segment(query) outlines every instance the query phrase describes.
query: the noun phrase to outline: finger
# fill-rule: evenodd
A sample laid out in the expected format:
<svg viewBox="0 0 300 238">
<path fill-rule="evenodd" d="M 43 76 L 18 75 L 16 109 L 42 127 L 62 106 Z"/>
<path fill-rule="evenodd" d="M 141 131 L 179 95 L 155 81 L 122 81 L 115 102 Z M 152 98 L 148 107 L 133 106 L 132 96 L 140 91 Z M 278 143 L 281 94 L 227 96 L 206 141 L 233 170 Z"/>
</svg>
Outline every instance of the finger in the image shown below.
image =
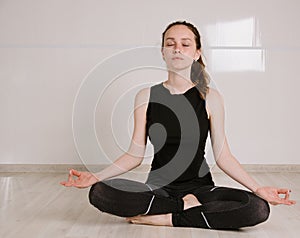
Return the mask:
<svg viewBox="0 0 300 238">
<path fill-rule="evenodd" d="M 290 194 L 288 193 L 290 192 L 286 193 L 284 198 L 285 200 L 289 200 Z"/>
<path fill-rule="evenodd" d="M 292 205 L 296 204 L 296 201 L 294 200 L 285 199 L 284 198 L 283 203 L 287 205 Z"/>
<path fill-rule="evenodd" d="M 289 200 L 282 199 L 282 200 L 279 201 L 279 200 L 275 202 L 274 200 L 275 204 L 272 205 L 275 205 L 281 204 L 286 205 L 294 205 L 296 202 L 297 201 Z"/>
<path fill-rule="evenodd" d="M 72 174 L 78 177 L 81 175 L 81 172 L 80 172 L 76 170 L 72 169 Z"/>
<path fill-rule="evenodd" d="M 285 201 L 281 204 L 288 205 L 294 205 L 295 203 L 295 201 L 289 200 L 287 201 Z"/>
<path fill-rule="evenodd" d="M 283 200 L 282 199 L 281 204 L 287 205 L 290 205 L 292 203 L 288 200 Z"/>
<path fill-rule="evenodd" d="M 74 181 L 73 178 L 72 168 L 69 172 L 68 178 L 68 182 L 73 182 Z"/>
<path fill-rule="evenodd" d="M 288 200 L 290 195 L 289 192 L 289 191 L 285 192 L 286 193 L 280 192 L 279 194 L 279 191 L 276 195 L 276 197 L 280 198 L 282 200 Z"/>
<path fill-rule="evenodd" d="M 73 186 L 73 183 L 68 181 L 64 181 L 59 183 L 64 186 L 69 187 Z"/>
<path fill-rule="evenodd" d="M 279 194 L 272 194 L 272 196 L 270 196 L 270 198 L 269 202 L 273 205 L 281 204 L 287 202 L 285 201 L 289 201 L 284 197 L 284 198 L 279 196 Z"/>
<path fill-rule="evenodd" d="M 289 190 L 285 193 L 278 193 L 281 194 L 285 194 L 284 198 L 281 198 L 281 199 L 289 201 L 293 201 L 288 199 L 290 198 L 290 194 L 291 190 Z M 293 202 L 295 202 L 294 200 Z"/>
<path fill-rule="evenodd" d="M 289 189 L 285 189 L 281 188 L 282 189 L 277 189 L 277 192 L 280 194 L 285 194 L 289 193 L 290 190 Z"/>
</svg>

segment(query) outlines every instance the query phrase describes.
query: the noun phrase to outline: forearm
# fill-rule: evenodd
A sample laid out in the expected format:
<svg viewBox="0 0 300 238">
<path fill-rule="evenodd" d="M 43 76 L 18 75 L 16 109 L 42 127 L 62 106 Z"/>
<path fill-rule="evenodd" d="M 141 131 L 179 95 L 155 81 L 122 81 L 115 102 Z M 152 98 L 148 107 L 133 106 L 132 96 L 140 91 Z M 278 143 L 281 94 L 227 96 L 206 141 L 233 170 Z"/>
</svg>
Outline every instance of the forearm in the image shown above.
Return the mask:
<svg viewBox="0 0 300 238">
<path fill-rule="evenodd" d="M 129 171 L 137 167 L 141 164 L 143 158 L 139 157 L 134 157 L 127 153 L 124 153 L 123 155 L 118 158 L 115 162 L 103 170 L 97 173 L 94 173 L 95 177 L 100 181 L 114 177 L 120 175 Z"/>
<path fill-rule="evenodd" d="M 231 155 L 223 158 L 221 158 L 217 161 L 217 165 L 228 175 L 233 179 L 239 183 L 243 185 L 253 192 L 254 192 L 260 187 L 261 187 L 243 168 L 240 163 L 236 160 L 234 156 Z"/>
</svg>

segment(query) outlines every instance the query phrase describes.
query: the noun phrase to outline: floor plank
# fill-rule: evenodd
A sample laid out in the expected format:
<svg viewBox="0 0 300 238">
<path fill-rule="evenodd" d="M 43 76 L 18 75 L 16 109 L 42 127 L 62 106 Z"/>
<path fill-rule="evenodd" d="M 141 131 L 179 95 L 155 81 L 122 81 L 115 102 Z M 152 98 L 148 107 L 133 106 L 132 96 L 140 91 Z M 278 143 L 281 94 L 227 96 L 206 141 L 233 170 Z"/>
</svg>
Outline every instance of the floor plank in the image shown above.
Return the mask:
<svg viewBox="0 0 300 238">
<path fill-rule="evenodd" d="M 168 237 L 172 238 L 181 237 L 194 238 L 203 236 L 207 236 L 211 238 L 258 237 L 262 238 L 285 237 L 293 238 L 298 236 L 300 229 L 300 209 L 299 204 L 292 206 L 271 206 L 271 215 L 268 221 L 255 227 L 242 229 L 241 231 L 218 231 L 205 229 L 161 227 L 129 224 L 122 218 L 102 213 L 90 205 L 88 201 L 88 189 L 65 188 L 58 183 L 66 178 L 66 174 L 56 173 L 0 173 L 0 237 L 11 238 L 45 238 L 49 237 L 76 238 L 96 237 L 149 238 L 153 237 L 157 238 Z M 260 184 L 291 188 L 292 190 L 292 198 L 299 201 L 300 195 L 300 173 L 250 173 Z M 242 186 L 232 180 L 224 174 L 217 173 L 213 175 L 217 185 L 222 186 L 228 186 L 242 188 Z M 142 181 L 146 175 L 140 174 L 138 179 Z M 136 175 L 130 174 L 126 176 L 129 178 Z"/>
</svg>

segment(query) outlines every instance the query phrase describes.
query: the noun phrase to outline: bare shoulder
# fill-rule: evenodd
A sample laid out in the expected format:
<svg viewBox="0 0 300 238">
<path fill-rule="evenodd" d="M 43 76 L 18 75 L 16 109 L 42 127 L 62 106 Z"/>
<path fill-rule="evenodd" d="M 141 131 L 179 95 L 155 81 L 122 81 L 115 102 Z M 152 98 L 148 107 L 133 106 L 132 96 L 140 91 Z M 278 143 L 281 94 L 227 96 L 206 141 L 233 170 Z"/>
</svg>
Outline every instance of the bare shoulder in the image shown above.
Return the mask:
<svg viewBox="0 0 300 238">
<path fill-rule="evenodd" d="M 144 105 L 148 103 L 150 95 L 150 87 L 145 87 L 147 88 L 143 88 L 138 91 L 135 97 L 135 104 L 138 106 Z"/>
<path fill-rule="evenodd" d="M 212 106 L 215 105 L 213 106 L 219 105 L 223 105 L 224 103 L 223 97 L 221 93 L 216 89 L 212 88 L 209 88 L 208 93 L 207 91 L 206 98 L 207 104 Z"/>
<path fill-rule="evenodd" d="M 224 104 L 223 97 L 220 92 L 217 89 L 211 88 L 210 87 L 206 95 L 206 108 L 209 116 L 212 117 L 215 115 L 216 115 L 224 110 Z"/>
<path fill-rule="evenodd" d="M 148 97 L 150 94 L 150 87 L 145 87 L 147 88 L 143 88 L 138 91 L 136 96 L 139 97 Z"/>
<path fill-rule="evenodd" d="M 209 100 L 213 101 L 216 100 L 222 100 L 223 97 L 222 97 L 221 93 L 217 90 L 213 88 L 209 88 L 209 89 L 206 95 L 206 99 Z"/>
</svg>

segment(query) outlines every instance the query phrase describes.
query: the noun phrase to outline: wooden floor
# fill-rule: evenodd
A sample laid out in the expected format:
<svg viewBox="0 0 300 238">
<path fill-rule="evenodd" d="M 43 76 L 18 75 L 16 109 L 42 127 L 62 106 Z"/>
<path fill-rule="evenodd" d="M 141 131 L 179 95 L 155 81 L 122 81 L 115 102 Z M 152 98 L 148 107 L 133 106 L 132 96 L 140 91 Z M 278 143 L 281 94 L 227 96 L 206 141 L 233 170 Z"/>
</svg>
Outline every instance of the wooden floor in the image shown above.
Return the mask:
<svg viewBox="0 0 300 238">
<path fill-rule="evenodd" d="M 219 231 L 191 228 L 158 227 L 150 226 L 128 224 L 124 219 L 103 213 L 101 213 L 89 204 L 87 195 L 88 189 L 65 188 L 58 183 L 66 178 L 66 174 L 56 173 L 0 173 L 0 238 L 34 238 L 38 237 L 45 238 L 65 238 L 120 237 L 125 238 L 168 237 L 177 238 L 175 237 L 185 238 L 206 237 L 214 238 L 221 237 L 225 238 L 244 237 L 251 238 L 249 237 L 269 238 L 284 237 L 288 238 L 299 237 L 300 229 L 300 204 L 291 207 L 285 206 L 271 206 L 271 215 L 268 221 L 255 227 L 242 229 L 241 231 Z M 262 184 L 292 188 L 292 198 L 300 202 L 300 173 L 253 173 L 251 174 Z M 222 185 L 236 187 L 242 187 L 223 174 L 217 173 L 213 175 L 217 185 Z M 141 174 L 140 179 L 145 176 Z"/>
</svg>

